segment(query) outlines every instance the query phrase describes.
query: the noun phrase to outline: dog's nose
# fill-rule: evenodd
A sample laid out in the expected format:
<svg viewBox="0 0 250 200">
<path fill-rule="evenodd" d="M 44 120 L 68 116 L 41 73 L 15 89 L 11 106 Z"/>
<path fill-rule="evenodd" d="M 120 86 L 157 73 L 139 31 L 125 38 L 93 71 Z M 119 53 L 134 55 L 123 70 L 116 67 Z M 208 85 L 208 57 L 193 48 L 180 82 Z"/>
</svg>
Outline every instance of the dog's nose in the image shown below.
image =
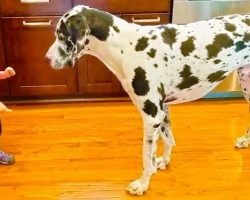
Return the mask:
<svg viewBox="0 0 250 200">
<path fill-rule="evenodd" d="M 48 59 L 50 58 L 50 52 L 48 50 L 45 55 L 45 58 Z"/>
</svg>

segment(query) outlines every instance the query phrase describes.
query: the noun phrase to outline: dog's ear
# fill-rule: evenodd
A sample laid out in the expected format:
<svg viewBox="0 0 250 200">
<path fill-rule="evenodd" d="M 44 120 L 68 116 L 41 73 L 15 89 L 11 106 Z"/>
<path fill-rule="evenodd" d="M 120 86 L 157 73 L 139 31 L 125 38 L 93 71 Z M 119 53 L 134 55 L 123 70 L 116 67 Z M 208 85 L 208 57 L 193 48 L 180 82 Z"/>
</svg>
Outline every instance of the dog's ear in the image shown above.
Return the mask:
<svg viewBox="0 0 250 200">
<path fill-rule="evenodd" d="M 65 24 L 66 27 L 71 41 L 75 44 L 80 40 L 84 38 L 84 37 L 90 33 L 90 30 L 85 17 L 79 13 L 78 14 L 71 16 L 66 19 Z"/>
</svg>

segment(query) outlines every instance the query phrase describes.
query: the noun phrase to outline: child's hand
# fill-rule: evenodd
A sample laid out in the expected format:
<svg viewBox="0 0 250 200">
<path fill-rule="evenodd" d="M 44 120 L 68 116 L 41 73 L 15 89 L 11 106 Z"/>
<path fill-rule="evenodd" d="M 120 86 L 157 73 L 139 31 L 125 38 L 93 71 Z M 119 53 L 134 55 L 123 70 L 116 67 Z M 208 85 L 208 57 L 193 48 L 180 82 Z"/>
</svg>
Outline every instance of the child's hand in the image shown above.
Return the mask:
<svg viewBox="0 0 250 200">
<path fill-rule="evenodd" d="M 9 77 L 14 76 L 16 74 L 13 68 L 11 67 L 7 67 L 5 70 L 6 73 L 8 73 Z"/>
<path fill-rule="evenodd" d="M 10 112 L 13 110 L 8 109 L 1 101 L 0 104 L 0 113 L 5 112 Z"/>
</svg>

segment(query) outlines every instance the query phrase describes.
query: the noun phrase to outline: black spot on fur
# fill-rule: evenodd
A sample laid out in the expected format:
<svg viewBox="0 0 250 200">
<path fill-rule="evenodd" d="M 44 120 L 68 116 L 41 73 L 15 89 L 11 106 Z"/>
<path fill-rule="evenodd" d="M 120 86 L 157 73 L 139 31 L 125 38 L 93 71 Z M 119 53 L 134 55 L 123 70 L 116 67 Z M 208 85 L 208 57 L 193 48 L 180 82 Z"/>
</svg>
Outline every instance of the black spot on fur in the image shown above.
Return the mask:
<svg viewBox="0 0 250 200">
<path fill-rule="evenodd" d="M 248 18 L 245 19 L 241 21 L 243 22 L 249 26 L 250 26 L 250 19 Z"/>
<path fill-rule="evenodd" d="M 245 33 L 244 36 L 243 41 L 246 42 L 250 42 L 250 33 Z"/>
<path fill-rule="evenodd" d="M 235 51 L 238 52 L 246 48 L 247 47 L 243 41 L 240 41 L 235 43 L 236 47 Z"/>
<path fill-rule="evenodd" d="M 146 74 L 145 70 L 140 67 L 138 67 L 133 71 L 135 71 L 135 75 L 133 80 L 132 83 L 133 88 L 135 93 L 136 94 L 140 96 L 144 96 L 148 93 L 149 89 L 149 83 L 147 79 L 146 81 Z"/>
<path fill-rule="evenodd" d="M 222 61 L 219 59 L 218 59 L 214 60 L 215 65 L 216 64 L 218 64 Z"/>
<path fill-rule="evenodd" d="M 181 91 L 183 89 L 189 88 L 194 85 L 198 83 L 199 81 L 198 77 L 192 76 L 191 70 L 190 72 L 191 67 L 189 65 L 185 65 L 182 72 L 180 72 L 180 75 L 183 79 L 181 83 L 177 85 L 177 89 L 178 87 Z"/>
<path fill-rule="evenodd" d="M 119 28 L 117 26 L 113 26 L 113 28 L 118 34 L 120 32 Z"/>
<path fill-rule="evenodd" d="M 152 127 L 154 128 L 158 128 L 161 124 L 161 123 L 157 124 L 156 124 Z"/>
<path fill-rule="evenodd" d="M 64 16 L 64 18 L 67 18 L 69 15 L 69 13 L 66 13 Z"/>
<path fill-rule="evenodd" d="M 234 36 L 238 37 L 242 37 L 242 35 L 237 33 L 233 33 Z"/>
<path fill-rule="evenodd" d="M 158 64 L 154 64 L 154 67 L 157 68 L 158 66 Z"/>
<path fill-rule="evenodd" d="M 75 44 L 85 36 L 88 29 L 87 23 L 85 18 L 84 18 L 79 14 L 80 15 L 75 15 L 68 18 L 66 22 L 65 22 L 69 36 L 70 41 L 71 41 Z"/>
<path fill-rule="evenodd" d="M 110 29 L 113 25 L 113 18 L 111 14 L 99 10 L 93 9 L 85 9 L 80 13 L 87 19 L 87 23 L 91 31 L 91 33 L 90 34 L 102 41 L 106 41 L 109 36 L 110 30 Z"/>
<path fill-rule="evenodd" d="M 209 75 L 207 78 L 209 82 L 214 83 L 212 82 L 222 81 L 226 76 L 223 75 L 227 72 L 225 71 L 219 70 L 221 71 L 218 71 Z"/>
<path fill-rule="evenodd" d="M 163 104 L 166 97 L 165 91 L 163 83 L 160 83 L 160 85 L 157 89 L 160 95 L 161 95 L 160 106 L 161 110 L 163 110 Z"/>
<path fill-rule="evenodd" d="M 172 49 L 172 45 L 176 42 L 177 30 L 174 28 L 170 27 L 166 27 L 162 26 L 161 28 L 165 29 L 162 33 L 162 35 L 161 33 L 164 42 L 170 45 L 170 46 Z"/>
<path fill-rule="evenodd" d="M 168 59 L 165 55 L 164 60 L 166 62 L 168 62 Z"/>
<path fill-rule="evenodd" d="M 146 37 L 143 37 L 139 39 L 135 48 L 136 51 L 142 51 L 148 47 L 148 40 L 150 40 Z"/>
<path fill-rule="evenodd" d="M 217 56 L 220 51 L 224 48 L 228 48 L 234 45 L 233 40 L 226 34 L 220 34 L 216 35 L 212 44 L 206 46 L 208 53 L 208 58 L 210 59 Z"/>
<path fill-rule="evenodd" d="M 88 40 L 90 39 L 86 39 L 85 44 L 86 45 L 88 45 L 90 41 Z"/>
<path fill-rule="evenodd" d="M 157 39 L 157 35 L 155 35 L 151 37 L 152 40 L 156 40 Z"/>
<path fill-rule="evenodd" d="M 148 145 L 149 143 L 151 145 L 153 142 L 153 140 L 149 139 L 148 141 Z"/>
<path fill-rule="evenodd" d="M 65 51 L 60 47 L 59 46 L 58 51 L 60 55 L 60 58 L 61 56 L 64 60 L 67 56 L 67 55 Z"/>
<path fill-rule="evenodd" d="M 244 59 L 248 58 L 250 56 L 246 55 L 248 56 L 244 56 Z"/>
<path fill-rule="evenodd" d="M 73 65 L 73 64 L 72 60 L 67 60 L 66 62 L 66 66 L 72 67 Z"/>
<path fill-rule="evenodd" d="M 122 55 L 124 53 L 122 49 L 121 51 Z"/>
<path fill-rule="evenodd" d="M 152 58 L 154 58 L 156 54 L 156 49 L 151 48 L 149 52 L 146 53 Z"/>
<path fill-rule="evenodd" d="M 194 39 L 194 37 L 189 37 L 186 41 L 182 42 L 181 46 L 181 50 L 182 54 L 186 57 L 186 56 L 190 56 L 188 55 L 195 50 Z"/>
<path fill-rule="evenodd" d="M 154 117 L 156 116 L 158 111 L 157 107 L 154 103 L 149 100 L 147 100 L 144 102 L 144 106 L 143 111 L 147 114 L 153 117 Z"/>
<path fill-rule="evenodd" d="M 163 125 L 161 128 L 162 133 L 163 132 L 165 132 L 165 127 Z"/>
<path fill-rule="evenodd" d="M 166 115 L 163 120 L 164 122 L 168 124 L 169 122 L 170 124 L 170 122 L 167 115 Z"/>
<path fill-rule="evenodd" d="M 225 28 L 227 31 L 234 32 L 236 30 L 236 26 L 233 24 L 226 22 L 225 24 Z"/>
</svg>

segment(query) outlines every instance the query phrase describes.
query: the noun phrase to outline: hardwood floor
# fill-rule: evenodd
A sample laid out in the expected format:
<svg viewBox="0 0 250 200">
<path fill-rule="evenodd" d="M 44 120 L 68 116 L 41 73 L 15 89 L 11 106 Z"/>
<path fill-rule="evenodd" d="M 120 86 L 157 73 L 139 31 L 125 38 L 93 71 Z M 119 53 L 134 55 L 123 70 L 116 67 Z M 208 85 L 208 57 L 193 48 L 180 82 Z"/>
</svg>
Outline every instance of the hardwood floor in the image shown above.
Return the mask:
<svg viewBox="0 0 250 200">
<path fill-rule="evenodd" d="M 142 124 L 140 116 L 130 102 L 106 103 L 76 103 L 43 105 L 15 106 L 8 106 L 14 110 L 11 114 L 2 114 L 3 134 L 0 140 L 0 148 L 12 153 L 16 156 L 17 162 L 11 166 L 0 166 L 0 199 L 5 200 L 77 200 L 81 199 L 88 200 L 103 200 L 154 199 L 158 200 L 189 199 L 241 199 L 249 199 L 250 193 L 250 149 L 240 150 L 233 149 L 233 145 L 236 138 L 244 134 L 249 123 L 248 105 L 242 100 L 232 100 L 230 101 L 202 101 L 186 104 L 171 107 L 171 113 L 172 125 L 177 145 L 173 151 L 171 163 L 167 170 L 159 172 L 152 177 L 150 188 L 144 197 L 137 197 L 131 196 L 125 192 L 128 183 L 139 176 L 142 168 L 141 164 Z"/>
</svg>

